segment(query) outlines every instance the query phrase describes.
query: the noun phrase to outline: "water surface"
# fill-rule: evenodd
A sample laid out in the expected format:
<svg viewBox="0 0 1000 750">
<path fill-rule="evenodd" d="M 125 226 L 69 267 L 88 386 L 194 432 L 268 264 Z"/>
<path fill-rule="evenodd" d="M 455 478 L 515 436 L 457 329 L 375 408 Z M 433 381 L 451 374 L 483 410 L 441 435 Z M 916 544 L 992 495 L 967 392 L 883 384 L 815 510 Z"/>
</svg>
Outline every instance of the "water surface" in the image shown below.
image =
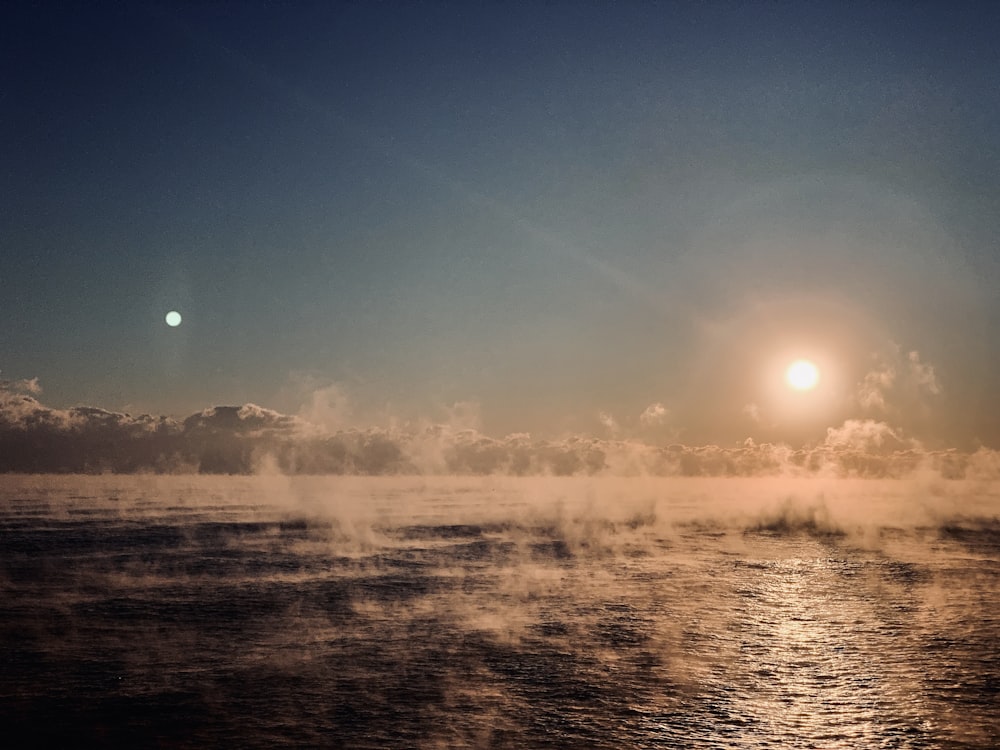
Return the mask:
<svg viewBox="0 0 1000 750">
<path fill-rule="evenodd" d="M 6 477 L 0 483 L 0 712 L 4 726 L 52 745 L 211 747 L 778 748 L 988 748 L 1000 734 L 1000 500 L 993 486 L 975 483 L 825 480 L 463 479 L 120 477 Z"/>
</svg>

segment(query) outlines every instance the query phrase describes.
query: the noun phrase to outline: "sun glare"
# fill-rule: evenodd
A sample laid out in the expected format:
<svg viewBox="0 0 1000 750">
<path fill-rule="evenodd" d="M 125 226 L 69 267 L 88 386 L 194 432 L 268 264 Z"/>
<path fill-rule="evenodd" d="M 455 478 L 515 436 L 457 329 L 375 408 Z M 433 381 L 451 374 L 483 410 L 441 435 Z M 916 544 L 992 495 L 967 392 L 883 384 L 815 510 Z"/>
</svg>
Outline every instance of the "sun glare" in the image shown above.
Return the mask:
<svg viewBox="0 0 1000 750">
<path fill-rule="evenodd" d="M 788 366 L 785 375 L 785 379 L 789 386 L 796 390 L 802 391 L 811 390 L 817 385 L 819 378 L 819 371 L 815 364 L 808 360 L 801 359 L 793 362 Z"/>
</svg>

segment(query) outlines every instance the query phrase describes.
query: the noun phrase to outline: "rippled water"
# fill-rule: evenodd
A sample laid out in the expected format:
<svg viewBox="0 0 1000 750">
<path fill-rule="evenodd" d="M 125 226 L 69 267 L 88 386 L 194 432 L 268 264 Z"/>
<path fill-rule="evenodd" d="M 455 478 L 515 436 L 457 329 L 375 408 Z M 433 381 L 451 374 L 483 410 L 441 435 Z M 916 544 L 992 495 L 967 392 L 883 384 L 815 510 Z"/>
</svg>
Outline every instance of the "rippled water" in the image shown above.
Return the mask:
<svg viewBox="0 0 1000 750">
<path fill-rule="evenodd" d="M 191 747 L 844 748 L 988 748 L 1000 734 L 1000 500 L 993 486 L 962 483 L 771 480 L 381 479 L 7 477 L 0 477 L 0 717 L 6 730 L 34 735 L 40 744 Z"/>
</svg>

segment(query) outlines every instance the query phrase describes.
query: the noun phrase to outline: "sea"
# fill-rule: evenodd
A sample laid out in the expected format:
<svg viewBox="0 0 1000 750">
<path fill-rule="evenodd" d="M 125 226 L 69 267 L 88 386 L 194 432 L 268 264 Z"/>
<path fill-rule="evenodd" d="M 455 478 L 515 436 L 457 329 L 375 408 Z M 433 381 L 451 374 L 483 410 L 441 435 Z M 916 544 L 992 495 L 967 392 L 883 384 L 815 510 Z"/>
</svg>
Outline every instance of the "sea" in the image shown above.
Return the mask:
<svg viewBox="0 0 1000 750">
<path fill-rule="evenodd" d="M 0 476 L 0 723 L 11 747 L 336 748 L 991 748 L 1000 746 L 1000 484 L 926 476 L 897 481 L 838 478 L 285 477 L 275 476 Z"/>
</svg>

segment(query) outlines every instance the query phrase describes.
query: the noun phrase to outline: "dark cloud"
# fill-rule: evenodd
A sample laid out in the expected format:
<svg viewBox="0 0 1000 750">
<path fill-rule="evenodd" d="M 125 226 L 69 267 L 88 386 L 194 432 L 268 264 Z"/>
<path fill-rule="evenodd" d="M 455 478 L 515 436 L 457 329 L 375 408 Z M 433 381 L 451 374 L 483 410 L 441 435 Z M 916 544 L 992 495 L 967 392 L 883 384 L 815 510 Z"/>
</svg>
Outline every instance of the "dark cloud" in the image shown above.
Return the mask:
<svg viewBox="0 0 1000 750">
<path fill-rule="evenodd" d="M 0 470 L 30 472 L 101 472 L 168 471 L 180 468 L 180 426 L 170 418 L 145 415 L 137 417 L 92 407 L 74 407 L 66 410 L 50 409 L 31 396 L 0 389 Z"/>
</svg>

